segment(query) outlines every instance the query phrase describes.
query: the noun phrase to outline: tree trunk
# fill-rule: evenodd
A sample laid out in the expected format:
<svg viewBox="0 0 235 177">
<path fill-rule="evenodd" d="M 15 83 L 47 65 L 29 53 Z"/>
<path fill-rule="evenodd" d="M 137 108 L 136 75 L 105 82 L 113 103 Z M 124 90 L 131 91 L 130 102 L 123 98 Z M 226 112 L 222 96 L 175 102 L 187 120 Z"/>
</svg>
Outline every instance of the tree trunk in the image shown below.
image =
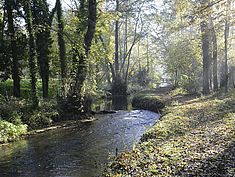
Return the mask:
<svg viewBox="0 0 235 177">
<path fill-rule="evenodd" d="M 146 51 L 147 65 L 147 73 L 148 75 L 150 71 L 150 67 L 149 54 L 149 38 L 147 34 L 147 47 L 146 45 L 147 49 Z"/>
<path fill-rule="evenodd" d="M 115 68 L 114 66 L 115 70 L 115 76 L 113 76 L 113 78 L 118 77 L 120 77 L 117 75 L 120 75 L 119 70 L 119 22 L 120 21 L 116 20 L 115 25 Z M 119 0 L 116 0 L 116 11 L 118 14 L 119 8 Z"/>
<path fill-rule="evenodd" d="M 31 0 L 27 1 L 25 3 L 24 10 L 25 8 L 26 18 L 27 28 L 29 35 L 29 64 L 31 83 L 31 90 L 32 96 L 31 94 L 32 102 L 33 107 L 37 107 L 38 106 L 38 102 L 36 86 L 37 80 L 36 75 L 37 71 L 36 64 L 36 49 L 35 36 L 33 28 L 32 17 Z"/>
<path fill-rule="evenodd" d="M 126 95 L 127 88 L 126 83 L 122 77 L 121 76 L 121 71 L 119 71 L 123 69 L 123 67 L 122 66 L 120 70 L 120 63 L 119 53 L 119 22 L 120 21 L 116 20 L 115 25 L 115 53 L 114 70 L 116 72 L 112 73 L 113 78 L 111 92 L 112 92 L 112 96 L 114 97 L 122 95 Z M 124 50 L 124 57 L 122 58 L 125 58 L 127 54 L 127 39 L 125 39 L 124 42 L 125 43 Z M 116 0 L 116 11 L 118 14 L 119 10 L 119 0 Z M 125 29 L 125 33 L 126 33 L 124 37 L 127 37 L 127 25 L 126 23 Z"/>
<path fill-rule="evenodd" d="M 82 88 L 87 75 L 88 64 L 90 47 L 91 47 L 96 28 L 97 10 L 97 4 L 96 0 L 89 0 L 88 5 L 88 18 L 87 31 L 85 35 L 84 42 L 84 49 L 85 53 L 78 54 L 79 56 L 79 65 L 78 65 L 76 74 L 75 83 L 72 87 L 66 103 L 67 105 L 66 111 L 71 112 L 75 112 L 79 113 L 85 110 L 87 110 L 87 107 L 83 108 L 84 104 L 84 101 L 81 94 Z"/>
<path fill-rule="evenodd" d="M 17 57 L 17 51 L 16 39 L 14 26 L 13 13 L 13 7 L 14 1 L 12 0 L 6 0 L 5 3 L 7 12 L 8 24 L 8 28 L 10 36 L 11 42 L 11 49 L 13 65 L 12 66 L 12 70 L 13 88 L 13 96 L 20 98 L 20 84 L 19 67 L 19 61 Z"/>
<path fill-rule="evenodd" d="M 202 41 L 202 45 L 203 59 L 203 94 L 208 94 L 210 93 L 209 84 L 209 68 L 210 70 L 209 61 L 210 57 L 209 56 L 209 36 L 208 23 L 206 21 L 202 21 L 201 24 Z"/>
<path fill-rule="evenodd" d="M 66 50 L 64 37 L 63 32 L 64 34 L 64 25 L 62 11 L 61 1 L 59 0 L 57 0 L 56 3 L 57 10 L 58 28 L 58 39 L 59 53 L 61 69 L 61 73 L 62 89 L 62 97 L 66 97 L 67 93 L 66 88 L 67 69 L 66 56 Z"/>
<path fill-rule="evenodd" d="M 213 90 L 216 91 L 218 90 L 218 78 L 217 69 L 218 71 L 217 67 L 218 69 L 217 54 L 217 38 L 215 30 L 213 23 L 212 21 L 212 39 L 213 55 L 212 53 L 213 59 L 212 57 L 213 63 Z"/>
<path fill-rule="evenodd" d="M 224 72 L 223 77 L 224 75 L 223 83 L 222 87 L 224 87 L 226 93 L 227 91 L 228 93 L 228 44 L 229 28 L 228 20 L 227 17 L 225 23 L 224 38 L 224 45 L 225 43 L 224 52 Z"/>
<path fill-rule="evenodd" d="M 37 38 L 36 42 L 37 46 L 38 60 L 40 71 L 40 73 L 42 81 L 42 86 L 43 98 L 48 98 L 49 79 L 49 40 L 50 36 L 49 32 L 43 32 L 39 34 L 37 34 Z"/>
<path fill-rule="evenodd" d="M 229 29 L 230 26 L 229 21 L 229 13 L 231 4 L 231 0 L 227 0 L 226 3 L 226 14 L 225 18 L 224 35 L 224 60 L 223 64 L 224 63 L 222 71 L 221 83 L 220 87 L 226 92 L 228 91 L 228 45 Z"/>
<path fill-rule="evenodd" d="M 40 75 L 42 80 L 42 84 L 43 98 L 48 98 L 49 77 L 49 59 L 50 49 L 52 41 L 51 38 L 50 29 L 52 22 L 52 17 L 50 16 L 49 9 L 48 5 L 46 1 L 41 1 L 33 0 L 33 14 L 34 24 L 38 26 L 43 29 L 37 31 L 36 36 L 36 42 L 38 58 L 39 67 L 40 71 Z"/>
</svg>

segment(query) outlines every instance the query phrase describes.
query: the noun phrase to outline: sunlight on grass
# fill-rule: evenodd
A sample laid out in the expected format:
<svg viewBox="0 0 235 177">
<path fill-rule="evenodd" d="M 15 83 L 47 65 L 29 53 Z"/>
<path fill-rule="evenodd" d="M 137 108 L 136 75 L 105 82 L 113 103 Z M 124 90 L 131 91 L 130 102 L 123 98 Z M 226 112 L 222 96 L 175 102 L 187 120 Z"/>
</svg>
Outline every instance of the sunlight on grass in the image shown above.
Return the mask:
<svg viewBox="0 0 235 177">
<path fill-rule="evenodd" d="M 235 139 L 235 97 L 233 93 L 233 97 L 215 98 L 211 96 L 193 99 L 188 102 L 180 104 L 173 104 L 167 107 L 164 115 L 159 122 L 143 135 L 141 143 L 131 152 L 125 153 L 120 156 L 111 163 L 106 176 L 117 176 L 121 175 L 126 176 L 130 175 L 137 176 L 198 176 L 205 176 L 209 175 L 214 176 L 219 176 L 226 172 L 226 175 L 230 175 L 234 172 L 233 157 L 232 153 L 229 149 L 233 148 Z"/>
</svg>

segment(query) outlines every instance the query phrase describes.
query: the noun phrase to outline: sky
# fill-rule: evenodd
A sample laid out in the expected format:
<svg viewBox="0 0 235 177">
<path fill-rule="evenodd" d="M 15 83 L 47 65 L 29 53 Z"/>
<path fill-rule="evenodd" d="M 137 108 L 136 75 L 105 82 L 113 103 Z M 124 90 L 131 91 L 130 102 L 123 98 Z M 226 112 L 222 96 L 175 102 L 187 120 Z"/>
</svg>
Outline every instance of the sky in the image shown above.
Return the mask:
<svg viewBox="0 0 235 177">
<path fill-rule="evenodd" d="M 61 0 L 62 2 L 63 8 L 69 8 L 69 6 L 68 6 L 71 2 L 71 0 Z M 51 6 L 50 8 L 53 8 L 54 4 L 55 4 L 56 0 L 48 0 L 48 3 L 52 5 Z M 164 0 L 155 0 L 157 6 L 160 6 L 164 3 L 162 1 Z"/>
<path fill-rule="evenodd" d="M 63 7 L 64 8 L 69 8 L 68 4 L 70 4 L 70 0 L 61 0 Z M 50 8 L 54 8 L 53 7 L 55 4 L 56 0 L 48 0 L 48 3 L 51 5 Z"/>
</svg>

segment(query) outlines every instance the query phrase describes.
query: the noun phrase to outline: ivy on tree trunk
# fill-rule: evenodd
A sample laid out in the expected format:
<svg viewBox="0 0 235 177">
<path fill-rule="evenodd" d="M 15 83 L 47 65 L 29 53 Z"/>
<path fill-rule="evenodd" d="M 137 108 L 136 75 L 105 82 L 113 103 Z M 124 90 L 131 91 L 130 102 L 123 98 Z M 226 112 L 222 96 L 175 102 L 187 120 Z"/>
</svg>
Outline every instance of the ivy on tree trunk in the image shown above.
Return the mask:
<svg viewBox="0 0 235 177">
<path fill-rule="evenodd" d="M 20 83 L 19 66 L 19 61 L 17 57 L 17 51 L 16 38 L 15 34 L 14 19 L 13 13 L 14 1 L 12 0 L 5 0 L 6 10 L 7 10 L 8 28 L 11 43 L 11 47 L 12 65 L 12 70 L 13 88 L 13 96 L 18 97 L 19 99 L 20 95 Z"/>
<path fill-rule="evenodd" d="M 29 1 L 25 1 L 25 5 L 24 7 L 26 14 L 26 18 L 27 28 L 29 35 L 29 64 L 31 83 L 31 90 L 32 96 L 31 94 L 32 102 L 33 107 L 37 107 L 38 105 L 37 91 L 36 86 L 37 80 L 36 75 L 37 71 L 36 64 L 36 48 L 35 37 L 32 20 L 32 15 L 31 0 L 27 0 Z"/>
</svg>

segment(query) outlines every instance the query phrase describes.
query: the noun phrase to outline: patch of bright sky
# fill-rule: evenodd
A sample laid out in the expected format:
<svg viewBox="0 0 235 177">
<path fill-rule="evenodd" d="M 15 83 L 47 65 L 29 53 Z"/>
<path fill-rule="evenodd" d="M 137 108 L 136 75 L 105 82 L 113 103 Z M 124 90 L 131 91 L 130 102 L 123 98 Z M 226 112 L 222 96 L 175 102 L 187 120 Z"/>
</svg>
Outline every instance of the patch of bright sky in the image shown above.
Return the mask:
<svg viewBox="0 0 235 177">
<path fill-rule="evenodd" d="M 66 8 L 67 9 L 71 7 L 71 0 L 61 0 L 63 8 Z M 154 0 L 157 7 L 161 7 L 163 4 L 163 0 Z M 50 3 L 50 8 L 53 8 L 54 4 L 55 4 L 56 0 L 48 0 L 49 5 Z"/>
<path fill-rule="evenodd" d="M 66 9 L 70 8 L 71 2 L 71 0 L 61 0 L 63 8 L 67 8 Z M 56 0 L 48 0 L 49 6 L 50 4 L 50 8 L 51 10 L 54 6 L 56 2 Z"/>
</svg>

